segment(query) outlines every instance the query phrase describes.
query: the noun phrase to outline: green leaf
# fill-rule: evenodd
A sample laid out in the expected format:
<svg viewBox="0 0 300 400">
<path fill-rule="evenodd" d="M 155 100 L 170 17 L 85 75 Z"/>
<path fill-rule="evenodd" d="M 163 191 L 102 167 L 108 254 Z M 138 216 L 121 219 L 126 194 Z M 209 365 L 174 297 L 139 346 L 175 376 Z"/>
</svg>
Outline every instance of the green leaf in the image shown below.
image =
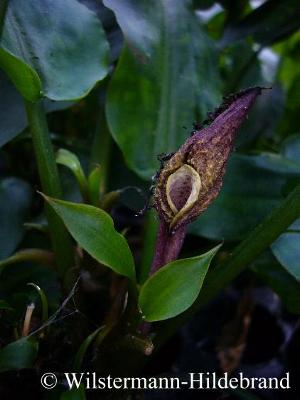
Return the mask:
<svg viewBox="0 0 300 400">
<path fill-rule="evenodd" d="M 36 249 L 26 248 L 28 249 L 21 250 L 15 253 L 9 257 L 2 260 L 0 260 L 0 274 L 4 268 L 9 265 L 23 262 L 30 261 L 34 262 L 38 264 L 51 265 L 53 264 L 53 258 L 54 254 L 51 252 L 46 250 L 40 249 Z"/>
<path fill-rule="evenodd" d="M 4 300 L 0 300 L 0 310 L 12 310 L 12 307 Z"/>
<path fill-rule="evenodd" d="M 101 191 L 101 184 L 103 180 L 103 169 L 98 164 L 90 173 L 88 177 L 89 195 L 92 205 L 97 206 L 99 205 L 99 199 Z"/>
<path fill-rule="evenodd" d="M 60 396 L 60 400 L 85 400 L 86 398 L 84 386 L 81 384 L 78 389 L 73 387 L 72 389 L 65 392 Z"/>
<path fill-rule="evenodd" d="M 5 75 L 4 72 L 0 71 L 0 94 L 1 98 L 0 111 L 0 147 L 7 143 L 23 130 L 27 126 L 26 120 L 26 116 L 23 102 L 21 97 L 15 88 L 9 80 Z"/>
<path fill-rule="evenodd" d="M 70 169 L 76 178 L 79 185 L 82 196 L 85 198 L 88 196 L 88 183 L 83 170 L 80 162 L 77 156 L 73 153 L 65 149 L 59 149 L 56 155 L 56 162 Z"/>
<path fill-rule="evenodd" d="M 274 45 L 274 49 L 280 57 L 280 63 L 278 67 L 278 77 L 280 81 L 286 90 L 292 89 L 297 78 L 300 74 L 298 66 L 298 59 L 300 40 L 300 32 L 299 30 L 287 40 L 275 46 Z M 290 105 L 289 104 L 290 100 L 294 100 L 295 103 L 299 103 L 299 100 L 296 95 L 294 99 L 288 99 L 286 106 Z M 297 106 L 297 104 L 294 105 Z"/>
<path fill-rule="evenodd" d="M 42 97 L 42 85 L 38 75 L 34 69 L 11 53 L 3 48 L 0 47 L 0 66 L 6 73 L 17 89 L 24 98 L 30 101 L 35 101 Z"/>
<path fill-rule="evenodd" d="M 16 248 L 23 238 L 24 232 L 23 224 L 27 217 L 32 198 L 32 192 L 28 184 L 24 181 L 20 179 L 12 177 L 0 180 L 0 227 L 1 225 L 0 234 L 0 260 L 10 255 Z"/>
<path fill-rule="evenodd" d="M 273 253 L 276 258 L 280 263 L 297 281 L 300 281 L 300 262 L 299 264 L 300 256 L 300 219 L 298 219 L 290 226 L 286 233 L 283 234 L 272 244 L 271 249 Z M 285 140 L 282 145 L 282 152 L 286 158 L 294 162 L 299 165 L 299 171 L 300 169 L 300 135 L 292 135 Z"/>
<path fill-rule="evenodd" d="M 266 252 L 265 254 L 257 259 L 252 267 L 253 270 L 256 274 L 263 282 L 269 286 L 278 294 L 285 305 L 289 311 L 289 312 L 299 314 L 300 312 L 300 283 L 284 268 L 280 265 L 272 255 L 271 252 Z"/>
<path fill-rule="evenodd" d="M 298 95 L 300 88 L 300 74 L 298 74 L 292 82 L 290 87 L 287 93 L 287 101 L 285 105 L 284 115 L 281 121 L 280 125 L 282 133 L 286 135 L 287 132 L 299 133 L 298 115 L 300 104 L 300 100 Z"/>
<path fill-rule="evenodd" d="M 271 247 L 273 253 L 282 266 L 292 275 L 293 275 L 296 280 L 300 282 L 300 219 L 298 225 L 299 228 L 298 232 L 287 232 L 282 235 L 275 241 Z"/>
<path fill-rule="evenodd" d="M 27 99 L 33 101 L 38 99 L 41 95 L 41 90 L 46 97 L 55 100 L 75 100 L 83 97 L 92 89 L 95 84 L 106 76 L 108 68 L 108 46 L 101 23 L 94 12 L 90 11 L 86 6 L 74 0 L 66 0 L 62 2 L 58 0 L 23 0 L 21 8 L 18 0 L 10 0 L 8 7 L 1 41 L 0 58 L 0 64 L 5 70 L 20 92 Z"/>
<path fill-rule="evenodd" d="M 49 313 L 48 312 L 48 301 L 46 296 L 44 292 L 39 286 L 34 283 L 28 283 L 28 286 L 32 286 L 38 293 L 41 301 L 42 309 L 42 321 L 43 323 L 47 321 Z"/>
<path fill-rule="evenodd" d="M 15 312 L 16 324 L 19 320 L 24 318 L 24 310 L 27 305 L 33 301 L 36 305 L 38 300 L 35 292 L 27 287 L 27 282 L 33 282 L 37 285 L 42 288 L 47 298 L 50 313 L 54 313 L 60 305 L 62 296 L 61 288 L 57 279 L 57 273 L 49 268 L 29 262 L 25 262 L 20 264 L 16 264 L 13 268 L 6 268 L 2 273 L 0 281 L 0 292 L 5 300 L 12 306 Z"/>
<path fill-rule="evenodd" d="M 263 81 L 261 65 L 254 50 L 249 45 L 247 42 L 235 42 L 230 48 L 230 52 L 223 53 L 220 62 L 223 65 L 222 72 L 224 76 L 224 93 L 228 93 L 239 90 L 242 87 L 248 87 L 254 85 L 261 85 Z M 257 108 L 257 101 L 254 106 Z M 250 118 L 253 113 L 251 111 Z"/>
<path fill-rule="evenodd" d="M 1 98 L 0 111 L 0 147 L 1 147 L 11 140 L 25 129 L 28 124 L 22 97 L 8 78 L 3 71 L 0 70 L 0 94 Z M 44 104 L 45 111 L 48 113 L 56 110 L 60 110 L 71 106 L 72 102 L 56 102 L 45 99 Z"/>
<path fill-rule="evenodd" d="M 254 40 L 264 45 L 268 45 L 283 39 L 297 30 L 300 26 L 300 9 L 298 0 L 288 0 L 282 1 L 274 0 L 270 0 L 265 2 L 259 7 L 254 10 L 241 19 L 236 23 L 228 25 L 224 32 L 224 37 L 222 41 L 222 45 L 226 45 L 235 40 L 240 40 L 252 34 Z"/>
<path fill-rule="evenodd" d="M 185 0 L 159 0 L 152 2 L 145 0 L 105 0 L 104 4 L 113 10 L 125 37 L 125 45 L 117 67 L 115 71 L 109 88 L 106 109 L 108 123 L 114 138 L 121 149 L 128 165 L 132 169 L 144 179 L 149 179 L 158 168 L 157 155 L 163 152 L 175 151 L 184 141 L 189 133 L 184 127 L 191 128 L 193 122 L 218 103 L 220 85 L 214 44 L 205 33 L 190 6 L 190 2 Z"/>
<path fill-rule="evenodd" d="M 37 355 L 38 349 L 38 343 L 35 339 L 26 337 L 19 340 L 11 343 L 6 346 L 0 350 L 0 372 L 11 370 L 17 370 L 32 367 Z"/>
<path fill-rule="evenodd" d="M 300 88 L 299 54 L 300 38 L 300 31 L 299 31 L 283 43 L 275 47 L 276 51 L 280 54 L 280 63 L 278 69 L 278 76 L 286 91 L 286 95 L 287 97 L 284 109 L 284 115 L 280 123 L 279 130 L 282 135 L 285 136 L 289 133 L 299 133 L 298 115 L 300 104 L 299 92 Z"/>
<path fill-rule="evenodd" d="M 83 249 L 84 249 L 99 262 L 105 265 L 121 275 L 124 275 L 133 280 L 135 279 L 135 273 L 133 257 L 127 242 L 124 237 L 115 230 L 111 217 L 104 211 L 92 206 L 68 202 L 45 197 L 45 198 L 62 219 L 70 233 Z"/>
<path fill-rule="evenodd" d="M 212 259 L 220 247 L 219 245 L 208 252 L 199 256 L 175 261 L 168 264 L 158 271 L 145 282 L 141 289 L 139 297 L 139 304 L 146 321 L 156 321 L 163 320 L 174 317 L 184 311 L 191 306 L 196 299 L 200 291 L 206 274 Z"/>
<path fill-rule="evenodd" d="M 236 140 L 236 146 L 240 148 L 248 145 L 249 149 L 249 144 L 253 146 L 253 141 L 258 138 L 260 141 L 267 140 L 272 137 L 277 126 L 282 117 L 285 105 L 285 96 L 281 87 L 274 87 L 273 89 L 265 92 L 263 96 L 260 96 L 255 104 L 251 113 L 243 125 L 241 131 Z M 253 85 L 254 79 L 253 78 L 252 83 Z"/>
<path fill-rule="evenodd" d="M 268 153 L 262 153 L 254 156 L 249 156 L 238 154 L 232 155 L 229 161 L 224 181 L 224 184 L 220 194 L 210 207 L 191 225 L 190 232 L 215 240 L 240 240 L 251 230 L 275 207 L 279 204 L 286 194 L 285 190 L 289 182 L 300 178 L 300 169 L 297 164 L 285 158 L 280 155 Z"/>
<path fill-rule="evenodd" d="M 103 325 L 90 334 L 82 343 L 79 348 L 78 352 L 76 354 L 74 362 L 74 370 L 80 372 L 80 371 L 84 357 L 88 348 L 96 336 L 101 330 L 105 329 L 105 326 Z"/>
<path fill-rule="evenodd" d="M 300 134 L 295 134 L 297 135 L 292 135 L 287 138 L 282 144 L 281 149 L 282 153 L 286 158 L 299 164 L 299 168 L 300 166 Z"/>
</svg>

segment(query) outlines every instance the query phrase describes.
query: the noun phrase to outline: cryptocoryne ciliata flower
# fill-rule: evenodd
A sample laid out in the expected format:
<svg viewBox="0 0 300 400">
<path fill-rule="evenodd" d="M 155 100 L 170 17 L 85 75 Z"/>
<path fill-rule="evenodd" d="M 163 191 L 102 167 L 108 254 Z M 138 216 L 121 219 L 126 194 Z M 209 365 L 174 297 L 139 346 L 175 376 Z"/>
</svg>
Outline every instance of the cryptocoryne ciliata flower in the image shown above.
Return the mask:
<svg viewBox="0 0 300 400">
<path fill-rule="evenodd" d="M 247 115 L 249 110 L 256 98 L 261 92 L 262 88 L 254 87 L 242 91 L 225 99 L 222 105 L 210 115 L 209 125 L 195 132 L 164 165 L 158 177 L 154 195 L 155 206 L 161 219 L 167 224 L 170 232 L 174 232 L 180 227 L 186 225 L 197 217 L 207 208 L 220 192 L 227 161 L 232 150 L 235 136 L 239 127 Z"/>
</svg>

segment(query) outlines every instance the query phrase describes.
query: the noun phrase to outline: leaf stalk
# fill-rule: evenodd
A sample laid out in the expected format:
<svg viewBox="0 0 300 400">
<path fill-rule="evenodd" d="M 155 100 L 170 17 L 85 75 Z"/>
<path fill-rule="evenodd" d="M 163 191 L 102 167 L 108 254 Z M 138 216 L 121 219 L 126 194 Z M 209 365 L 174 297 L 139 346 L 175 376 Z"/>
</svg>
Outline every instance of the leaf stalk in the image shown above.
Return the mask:
<svg viewBox="0 0 300 400">
<path fill-rule="evenodd" d="M 157 333 L 155 339 L 155 346 L 156 350 L 199 310 L 205 304 L 216 296 L 220 290 L 226 286 L 240 274 L 245 269 L 265 250 L 300 216 L 300 185 L 298 185 L 282 202 L 279 206 L 272 211 L 248 236 L 248 237 L 237 246 L 231 255 L 208 274 L 204 285 L 196 301 L 187 311 L 175 318 L 162 323 L 157 328 Z"/>
<path fill-rule="evenodd" d="M 32 136 L 34 149 L 42 188 L 44 193 L 57 198 L 61 198 L 62 194 L 58 172 L 47 123 L 46 117 L 43 108 L 42 100 L 35 102 L 30 102 L 25 100 L 25 106 L 29 125 Z M 61 278 L 65 280 L 67 272 L 73 264 L 73 251 L 70 237 L 62 222 L 53 209 L 46 203 L 46 212 L 52 244 L 56 257 L 56 263 L 58 272 Z"/>
</svg>

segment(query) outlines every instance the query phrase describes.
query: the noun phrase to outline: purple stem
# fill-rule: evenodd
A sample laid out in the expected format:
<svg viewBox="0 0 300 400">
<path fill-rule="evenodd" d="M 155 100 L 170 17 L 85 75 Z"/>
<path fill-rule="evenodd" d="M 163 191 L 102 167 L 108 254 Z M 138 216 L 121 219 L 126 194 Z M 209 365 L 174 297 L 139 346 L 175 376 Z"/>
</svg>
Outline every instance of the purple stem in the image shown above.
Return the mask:
<svg viewBox="0 0 300 400">
<path fill-rule="evenodd" d="M 162 219 L 160 219 L 159 229 L 158 230 L 156 242 L 156 247 L 154 256 L 150 272 L 152 276 L 155 272 L 168 263 L 177 259 L 183 244 L 186 233 L 186 224 L 177 229 L 174 233 L 170 233 L 168 228 L 168 224 Z M 151 323 L 147 322 L 143 322 L 140 327 L 140 331 L 142 334 L 147 335 L 151 328 Z"/>
<path fill-rule="evenodd" d="M 159 228 L 157 236 L 156 247 L 151 269 L 150 276 L 163 266 L 172 261 L 177 259 L 181 249 L 186 233 L 186 227 L 185 225 L 178 228 L 174 233 L 170 233 L 168 228 L 168 224 L 162 219 L 160 220 Z"/>
</svg>

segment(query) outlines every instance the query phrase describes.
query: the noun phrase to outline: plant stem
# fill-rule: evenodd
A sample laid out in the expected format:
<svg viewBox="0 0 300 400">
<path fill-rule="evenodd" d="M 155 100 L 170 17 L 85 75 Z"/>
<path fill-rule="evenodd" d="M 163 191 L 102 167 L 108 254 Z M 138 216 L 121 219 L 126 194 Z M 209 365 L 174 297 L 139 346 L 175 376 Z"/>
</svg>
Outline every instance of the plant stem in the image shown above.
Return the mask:
<svg viewBox="0 0 300 400">
<path fill-rule="evenodd" d="M 168 224 L 162 219 L 160 219 L 159 227 L 157 237 L 155 253 L 151 269 L 151 274 L 155 273 L 159 268 L 174 260 L 176 260 L 178 256 L 180 251 L 185 237 L 186 231 L 186 226 L 183 226 L 176 230 L 175 233 L 170 233 Z"/>
<path fill-rule="evenodd" d="M 105 192 L 106 194 L 107 186 L 108 176 L 110 164 L 110 159 L 112 144 L 111 136 L 107 125 L 104 111 L 100 111 L 100 115 L 96 129 L 92 148 L 91 157 L 90 163 L 92 168 L 96 164 L 100 164 L 102 173 L 101 188 L 100 192 L 102 196 Z"/>
<path fill-rule="evenodd" d="M 158 221 L 155 210 L 152 209 L 147 212 L 145 219 L 144 232 L 143 247 L 142 251 L 141 264 L 139 272 L 139 283 L 144 283 L 148 276 L 151 267 L 151 263 L 153 258 L 156 240 L 158 228 Z"/>
<path fill-rule="evenodd" d="M 169 225 L 163 220 L 165 219 L 160 219 L 157 234 L 155 251 L 150 271 L 150 275 L 154 274 L 157 271 L 162 267 L 171 261 L 176 260 L 181 250 L 186 233 L 186 226 L 181 227 L 174 232 L 175 233 L 170 233 L 169 229 Z M 147 322 L 143 322 L 140 326 L 141 332 L 145 335 L 149 333 L 152 324 Z M 147 277 L 145 275 L 145 280 Z"/>
<path fill-rule="evenodd" d="M 201 306 L 209 301 L 223 288 L 227 285 L 243 271 L 260 254 L 272 244 L 276 238 L 288 228 L 300 215 L 300 184 L 282 202 L 280 206 L 271 212 L 271 214 L 264 219 L 248 236 L 244 241 L 239 244 L 229 258 L 222 262 L 219 266 L 209 273 L 202 289 L 195 303 L 186 312 L 175 318 L 160 324 L 159 324 L 155 341 L 156 349 L 165 342 L 181 326 L 197 312 Z"/>
<path fill-rule="evenodd" d="M 30 102 L 25 100 L 25 104 L 29 126 L 31 131 L 42 189 L 45 194 L 57 198 L 61 198 L 62 193 L 60 183 L 57 167 L 49 133 L 46 119 L 41 100 L 37 102 Z M 58 273 L 62 279 L 66 279 L 66 273 L 73 264 L 73 252 L 70 237 L 61 220 L 49 205 L 45 205 L 50 234 L 53 247 L 56 257 L 56 262 Z"/>
</svg>

